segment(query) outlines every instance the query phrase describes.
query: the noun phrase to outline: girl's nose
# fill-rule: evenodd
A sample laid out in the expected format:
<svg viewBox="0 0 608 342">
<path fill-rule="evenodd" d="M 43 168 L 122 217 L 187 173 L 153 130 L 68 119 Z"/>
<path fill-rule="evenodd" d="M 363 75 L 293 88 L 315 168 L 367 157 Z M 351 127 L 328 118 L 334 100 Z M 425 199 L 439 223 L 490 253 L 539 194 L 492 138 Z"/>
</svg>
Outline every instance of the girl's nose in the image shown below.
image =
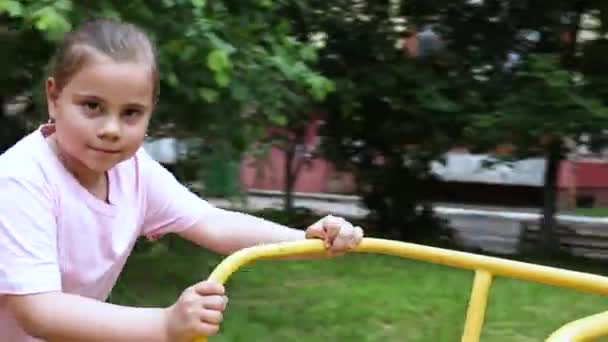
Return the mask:
<svg viewBox="0 0 608 342">
<path fill-rule="evenodd" d="M 118 119 L 117 119 L 112 116 L 108 116 L 108 117 L 103 123 L 98 132 L 98 137 L 103 140 L 116 141 L 120 139 L 121 135 L 121 125 Z"/>
</svg>

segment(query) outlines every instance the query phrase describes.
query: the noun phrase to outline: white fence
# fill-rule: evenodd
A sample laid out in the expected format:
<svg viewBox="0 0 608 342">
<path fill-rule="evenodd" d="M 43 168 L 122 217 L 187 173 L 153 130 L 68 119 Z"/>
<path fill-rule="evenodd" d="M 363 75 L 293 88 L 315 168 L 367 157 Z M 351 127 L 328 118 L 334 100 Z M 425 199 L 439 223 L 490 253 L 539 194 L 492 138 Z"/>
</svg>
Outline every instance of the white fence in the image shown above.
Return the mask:
<svg viewBox="0 0 608 342">
<path fill-rule="evenodd" d="M 452 230 L 452 234 L 457 243 L 467 248 L 493 253 L 509 255 L 519 253 L 533 241 L 538 239 L 542 216 L 537 213 L 529 213 L 502 211 L 447 208 L 436 208 L 437 215 L 447 220 Z M 557 235 L 562 248 L 573 255 L 596 259 L 608 259 L 608 219 L 569 215 L 557 215 L 556 219 L 558 224 Z"/>
</svg>

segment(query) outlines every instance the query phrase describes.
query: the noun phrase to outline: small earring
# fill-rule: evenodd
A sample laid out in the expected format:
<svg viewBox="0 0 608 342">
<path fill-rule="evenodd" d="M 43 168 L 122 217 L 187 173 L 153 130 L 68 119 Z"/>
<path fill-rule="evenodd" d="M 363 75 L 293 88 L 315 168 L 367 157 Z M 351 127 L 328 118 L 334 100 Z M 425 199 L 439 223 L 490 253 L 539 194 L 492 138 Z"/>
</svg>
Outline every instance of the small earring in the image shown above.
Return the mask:
<svg viewBox="0 0 608 342">
<path fill-rule="evenodd" d="M 53 124 L 55 123 L 55 119 L 53 118 L 49 118 L 47 122 L 47 124 Z"/>
</svg>

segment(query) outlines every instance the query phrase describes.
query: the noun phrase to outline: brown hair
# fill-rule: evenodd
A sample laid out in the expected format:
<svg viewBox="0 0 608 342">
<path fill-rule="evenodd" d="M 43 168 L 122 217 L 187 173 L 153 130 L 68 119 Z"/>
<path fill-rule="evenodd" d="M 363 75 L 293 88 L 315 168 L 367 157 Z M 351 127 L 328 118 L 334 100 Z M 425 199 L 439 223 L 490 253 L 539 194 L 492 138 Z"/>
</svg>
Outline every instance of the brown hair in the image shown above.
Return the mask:
<svg viewBox="0 0 608 342">
<path fill-rule="evenodd" d="M 63 88 L 91 57 L 91 52 L 97 52 L 119 62 L 144 62 L 150 64 L 154 86 L 153 100 L 155 101 L 159 92 L 159 74 L 154 47 L 144 32 L 136 26 L 107 19 L 94 19 L 84 23 L 76 30 L 66 34 L 49 66 L 49 76 L 53 77 L 59 89 Z"/>
</svg>

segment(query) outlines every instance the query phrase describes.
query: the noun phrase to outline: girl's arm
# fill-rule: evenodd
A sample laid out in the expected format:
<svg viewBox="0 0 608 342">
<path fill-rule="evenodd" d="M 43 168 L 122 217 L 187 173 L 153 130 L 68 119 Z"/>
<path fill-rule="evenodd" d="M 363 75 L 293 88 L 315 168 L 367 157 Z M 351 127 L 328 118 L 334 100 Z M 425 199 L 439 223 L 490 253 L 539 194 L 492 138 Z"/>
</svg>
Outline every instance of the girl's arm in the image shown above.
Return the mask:
<svg viewBox="0 0 608 342">
<path fill-rule="evenodd" d="M 217 253 L 224 255 L 229 255 L 243 248 L 266 243 L 294 241 L 306 239 L 304 231 L 290 228 L 276 223 L 243 213 L 230 211 L 218 208 L 215 208 L 209 212 L 191 228 L 179 232 L 180 236 L 194 243 L 207 248 Z"/>
<path fill-rule="evenodd" d="M 151 239 L 156 239 L 167 233 L 176 233 L 192 242 L 221 254 L 228 255 L 240 249 L 262 244 L 302 240 L 308 238 L 319 238 L 325 240 L 327 250 L 330 255 L 341 254 L 352 248 L 356 247 L 363 237 L 363 231 L 342 219 L 327 216 L 304 231 L 287 227 L 250 215 L 221 209 L 213 206 L 179 183 L 175 177 L 157 162 L 153 160 L 142 150 L 138 155 L 140 161 L 145 197 L 145 216 L 142 234 Z"/>
<path fill-rule="evenodd" d="M 193 227 L 179 232 L 180 236 L 194 243 L 224 255 L 229 255 L 241 249 L 262 244 L 303 240 L 307 238 L 319 238 L 325 240 L 325 245 L 330 254 L 340 254 L 355 247 L 360 243 L 364 232 L 358 227 L 354 227 L 345 220 L 329 216 L 308 227 L 305 231 L 291 228 L 243 213 L 215 208 L 206 212 L 203 219 L 199 220 Z"/>
<path fill-rule="evenodd" d="M 214 335 L 219 329 L 227 301 L 223 285 L 206 281 L 202 281 L 184 290 L 175 303 L 166 309 L 125 307 L 97 301 L 79 296 L 55 292 L 32 295 L 7 295 L 9 308 L 22 328 L 30 335 L 51 342 L 94 342 L 98 341 L 129 342 L 172 342 L 191 341 L 194 337 Z"/>
<path fill-rule="evenodd" d="M 60 341 L 117 341 L 131 341 L 168 342 L 166 323 L 166 310 L 157 308 L 133 308 L 120 306 L 97 301 L 79 296 L 56 292 L 31 295 L 7 295 L 9 308 L 12 312 L 20 325 L 29 335 L 51 342 Z"/>
</svg>

